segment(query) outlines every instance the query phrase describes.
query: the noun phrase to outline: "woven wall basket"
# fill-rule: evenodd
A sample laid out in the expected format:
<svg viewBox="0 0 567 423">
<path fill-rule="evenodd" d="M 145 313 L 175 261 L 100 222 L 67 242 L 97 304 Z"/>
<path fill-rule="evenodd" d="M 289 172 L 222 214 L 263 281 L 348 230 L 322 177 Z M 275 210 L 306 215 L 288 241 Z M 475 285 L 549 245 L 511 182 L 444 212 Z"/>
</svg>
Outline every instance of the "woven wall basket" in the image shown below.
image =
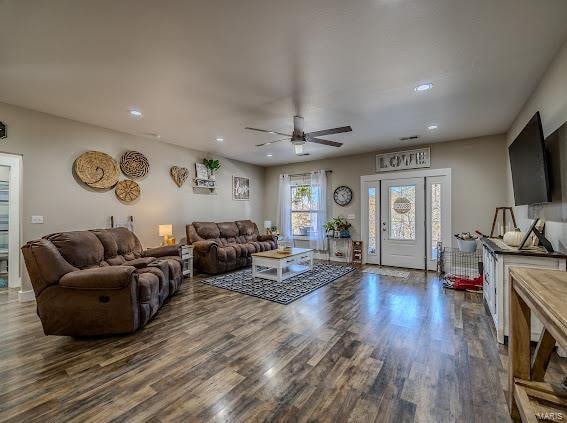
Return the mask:
<svg viewBox="0 0 567 423">
<path fill-rule="evenodd" d="M 117 197 L 121 200 L 125 202 L 131 202 L 137 199 L 140 195 L 140 187 L 135 181 L 131 180 L 124 180 L 117 183 L 115 191 Z"/>
<path fill-rule="evenodd" d="M 74 170 L 79 179 L 88 186 L 99 189 L 110 189 L 118 183 L 119 169 L 117 162 L 112 157 L 105 153 L 97 151 L 89 151 L 80 155 L 74 162 Z"/>
<path fill-rule="evenodd" d="M 140 178 L 146 176 L 149 171 L 149 161 L 143 154 L 136 151 L 128 151 L 123 154 L 120 160 L 120 168 L 125 175 L 131 178 Z"/>
</svg>

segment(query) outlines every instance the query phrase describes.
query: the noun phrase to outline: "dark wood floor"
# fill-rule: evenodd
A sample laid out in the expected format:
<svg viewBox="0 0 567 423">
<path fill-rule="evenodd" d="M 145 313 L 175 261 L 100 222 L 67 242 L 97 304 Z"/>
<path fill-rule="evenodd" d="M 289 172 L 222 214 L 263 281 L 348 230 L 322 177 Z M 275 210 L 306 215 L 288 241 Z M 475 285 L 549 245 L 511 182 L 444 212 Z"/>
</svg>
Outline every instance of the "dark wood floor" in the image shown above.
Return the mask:
<svg viewBox="0 0 567 423">
<path fill-rule="evenodd" d="M 355 272 L 289 305 L 281 305 L 188 281 L 146 328 L 130 336 L 91 340 L 44 336 L 33 303 L 19 304 L 13 293 L 0 293 L 0 421 L 257 421 L 504 422 L 509 421 L 504 394 L 506 349 L 498 346 L 490 321 L 484 310 L 480 295 L 444 290 L 432 273 L 426 278 L 422 272 L 412 272 L 410 281 Z M 565 374 L 566 364 L 554 357 L 554 372 Z"/>
</svg>

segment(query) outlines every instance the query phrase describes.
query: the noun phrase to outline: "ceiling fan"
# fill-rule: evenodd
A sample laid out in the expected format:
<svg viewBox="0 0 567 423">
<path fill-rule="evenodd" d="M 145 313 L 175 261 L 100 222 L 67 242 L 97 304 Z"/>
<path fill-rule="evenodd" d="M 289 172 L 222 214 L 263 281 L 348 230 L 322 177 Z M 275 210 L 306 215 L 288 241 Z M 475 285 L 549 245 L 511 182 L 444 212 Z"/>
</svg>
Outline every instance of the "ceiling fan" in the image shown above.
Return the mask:
<svg viewBox="0 0 567 423">
<path fill-rule="evenodd" d="M 256 145 L 258 147 L 269 145 L 282 141 L 290 140 L 294 147 L 296 154 L 300 156 L 310 154 L 302 152 L 304 144 L 308 142 L 325 145 L 336 147 L 340 147 L 344 144 L 319 138 L 317 137 L 322 136 L 353 131 L 351 127 L 347 126 L 324 130 L 305 133 L 304 130 L 304 118 L 300 116 L 294 116 L 293 118 L 294 126 L 293 134 L 288 134 L 275 131 L 265 130 L 251 127 L 247 127 L 244 129 L 273 134 L 277 134 L 287 137 L 284 138 Z"/>
</svg>

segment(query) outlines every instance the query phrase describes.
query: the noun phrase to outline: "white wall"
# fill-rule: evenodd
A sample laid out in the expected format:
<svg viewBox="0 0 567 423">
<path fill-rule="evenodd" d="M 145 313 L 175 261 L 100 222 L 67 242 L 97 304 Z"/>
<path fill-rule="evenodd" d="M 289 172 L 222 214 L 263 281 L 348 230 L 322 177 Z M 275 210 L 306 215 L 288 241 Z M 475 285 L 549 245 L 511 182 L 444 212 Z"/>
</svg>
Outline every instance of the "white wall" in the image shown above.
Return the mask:
<svg viewBox="0 0 567 423">
<path fill-rule="evenodd" d="M 505 205 L 507 193 L 505 152 L 506 140 L 505 135 L 495 135 L 473 139 L 431 144 L 431 168 L 452 168 L 452 218 L 453 232 L 481 230 L 489 233 L 495 207 Z M 328 217 L 353 214 L 357 217 L 353 221 L 352 236 L 356 239 L 361 239 L 360 180 L 360 176 L 375 174 L 375 152 L 366 154 L 292 164 L 267 168 L 265 184 L 266 195 L 264 200 L 265 218 L 276 222 L 277 204 L 278 176 L 283 173 L 297 173 L 320 169 L 331 170 L 328 181 L 330 188 Z M 332 193 L 339 185 L 348 185 L 353 191 L 353 200 L 347 207 L 338 206 L 332 199 Z"/>
<path fill-rule="evenodd" d="M 519 113 L 507 134 L 507 144 L 511 144 L 529 120 L 536 112 L 540 111 L 545 138 L 567 121 L 567 41 L 559 51 L 550 65 L 536 88 Z M 555 248 L 565 249 L 567 245 L 567 223 L 548 221 L 546 225 L 546 235 Z M 521 228 L 525 230 L 529 223 L 528 216 L 528 206 L 521 206 L 514 209 Z M 514 205 L 513 189 L 508 157 L 507 158 L 508 200 L 509 204 Z M 563 180 L 562 184 L 567 184 L 567 180 Z"/>
<path fill-rule="evenodd" d="M 250 218 L 262 226 L 263 214 L 261 205 L 264 194 L 264 168 L 219 157 L 222 167 L 217 176 L 218 189 L 214 195 L 195 193 L 190 179 L 179 189 L 169 175 L 169 168 L 174 165 L 187 167 L 194 178 L 194 163 L 212 155 L 161 142 L 114 131 L 0 103 L 0 118 L 8 127 L 8 138 L 0 144 L 0 152 L 23 154 L 23 232 L 22 243 L 53 232 L 108 227 L 111 214 L 122 220 L 131 214 L 134 218 L 135 231 L 145 247 L 159 245 L 158 224 L 173 223 L 174 235 L 179 239 L 185 236 L 185 225 L 197 220 L 220 221 Z M 150 163 L 150 174 L 140 181 L 141 193 L 139 200 L 129 205 L 122 204 L 116 197 L 114 191 L 94 192 L 78 183 L 73 176 L 72 169 L 75 158 L 87 150 L 105 151 L 117 160 L 124 151 L 136 150 L 146 155 Z M 249 177 L 251 185 L 250 201 L 232 201 L 232 175 Z M 45 224 L 30 224 L 31 215 L 43 215 Z M 23 273 L 23 290 L 31 289 L 27 275 Z"/>
</svg>

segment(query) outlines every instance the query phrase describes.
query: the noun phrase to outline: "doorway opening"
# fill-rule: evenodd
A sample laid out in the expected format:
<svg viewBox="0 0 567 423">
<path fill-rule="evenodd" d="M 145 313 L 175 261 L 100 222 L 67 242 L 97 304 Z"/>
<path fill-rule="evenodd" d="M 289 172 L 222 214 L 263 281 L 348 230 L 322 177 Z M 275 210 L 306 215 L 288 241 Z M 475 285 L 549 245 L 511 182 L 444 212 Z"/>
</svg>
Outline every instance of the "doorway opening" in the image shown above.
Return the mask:
<svg viewBox="0 0 567 423">
<path fill-rule="evenodd" d="M 17 288 L 21 286 L 20 265 L 20 256 L 19 252 L 21 229 L 21 187 L 22 157 L 19 155 L 0 153 L 0 292 L 8 292 L 8 288 Z"/>
<path fill-rule="evenodd" d="M 450 245 L 451 239 L 451 169 L 424 170 L 372 175 L 361 177 L 362 199 L 362 235 L 367 247 L 365 249 L 365 262 L 379 265 L 419 269 L 436 270 L 437 243 L 441 242 L 446 245 Z"/>
</svg>

